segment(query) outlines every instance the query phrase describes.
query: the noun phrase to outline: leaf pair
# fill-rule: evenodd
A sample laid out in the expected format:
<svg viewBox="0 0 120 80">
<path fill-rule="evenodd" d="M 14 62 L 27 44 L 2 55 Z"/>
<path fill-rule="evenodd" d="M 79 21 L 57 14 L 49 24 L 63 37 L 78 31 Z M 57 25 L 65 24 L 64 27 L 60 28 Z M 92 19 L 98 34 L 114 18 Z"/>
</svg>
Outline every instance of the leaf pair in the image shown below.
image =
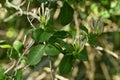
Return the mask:
<svg viewBox="0 0 120 80">
<path fill-rule="evenodd" d="M 80 60 L 83 61 L 87 61 L 88 60 L 88 56 L 85 50 L 81 51 L 79 54 L 75 55 L 65 55 L 62 59 L 59 65 L 59 70 L 60 74 L 64 75 L 70 73 L 72 69 L 74 62 L 73 61 L 75 58 Z"/>
<path fill-rule="evenodd" d="M 24 48 L 24 47 L 23 43 L 17 40 L 15 42 L 14 40 L 13 47 L 14 48 L 10 48 L 12 49 L 8 51 L 8 55 L 12 58 L 16 60 L 18 60 L 23 52 Z"/>
<path fill-rule="evenodd" d="M 7 41 L 3 40 L 0 40 L 0 48 L 11 48 L 11 46 L 10 45 L 5 43 Z"/>
<path fill-rule="evenodd" d="M 52 35 L 52 34 L 48 32 L 43 30 L 44 29 L 39 28 L 34 30 L 33 31 L 33 38 L 35 41 L 36 42 L 44 42 L 49 40 L 49 39 Z"/>
<path fill-rule="evenodd" d="M 28 55 L 27 56 L 27 64 L 30 65 L 35 65 L 39 63 L 42 58 L 44 54 L 52 56 L 57 55 L 60 53 L 58 49 L 54 46 L 52 44 L 42 45 L 41 44 L 39 45 L 32 47 Z"/>
</svg>

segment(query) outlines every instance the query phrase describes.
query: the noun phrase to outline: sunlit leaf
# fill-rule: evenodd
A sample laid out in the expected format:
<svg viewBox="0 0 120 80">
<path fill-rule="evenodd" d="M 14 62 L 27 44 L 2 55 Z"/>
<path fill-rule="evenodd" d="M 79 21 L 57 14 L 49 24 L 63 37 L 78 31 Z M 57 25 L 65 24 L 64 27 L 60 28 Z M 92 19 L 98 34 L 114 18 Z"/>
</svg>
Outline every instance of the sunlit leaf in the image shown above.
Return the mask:
<svg viewBox="0 0 120 80">
<path fill-rule="evenodd" d="M 0 67 L 0 80 L 4 80 L 5 76 L 4 71 L 4 69 Z"/>
<path fill-rule="evenodd" d="M 102 18 L 110 18 L 110 14 L 108 10 L 103 10 L 105 11 L 101 11 Z"/>
<path fill-rule="evenodd" d="M 10 48 L 12 47 L 8 44 L 2 44 L 4 45 L 0 45 L 1 48 Z"/>
<path fill-rule="evenodd" d="M 18 53 L 22 52 L 23 46 L 22 42 L 21 42 L 17 40 L 13 43 L 13 47 Z"/>
<path fill-rule="evenodd" d="M 5 40 L 0 40 L 0 44 L 1 43 L 5 42 Z"/>
<path fill-rule="evenodd" d="M 7 29 L 9 30 L 6 32 L 6 36 L 9 38 L 13 38 L 17 36 L 17 34 L 14 28 L 11 27 Z"/>
</svg>

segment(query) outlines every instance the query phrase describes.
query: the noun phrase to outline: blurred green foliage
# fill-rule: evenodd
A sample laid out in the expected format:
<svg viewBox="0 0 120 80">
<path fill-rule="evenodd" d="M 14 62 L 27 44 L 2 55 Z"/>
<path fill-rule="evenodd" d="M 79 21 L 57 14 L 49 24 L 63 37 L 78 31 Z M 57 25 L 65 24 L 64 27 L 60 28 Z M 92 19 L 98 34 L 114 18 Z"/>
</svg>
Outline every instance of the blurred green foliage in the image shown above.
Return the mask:
<svg viewBox="0 0 120 80">
<path fill-rule="evenodd" d="M 46 57 L 49 56 L 56 57 L 61 53 L 64 55 L 60 63 L 59 67 L 59 71 L 61 75 L 69 74 L 68 76 L 73 74 L 69 73 L 75 69 L 72 68 L 77 67 L 78 71 L 75 77 L 74 75 L 75 80 L 87 79 L 92 80 L 118 80 L 114 76 L 120 77 L 120 67 L 119 69 L 120 64 L 119 59 L 120 61 L 120 0 L 58 0 L 60 1 L 54 0 L 28 0 L 24 2 L 26 3 L 21 4 L 22 2 L 18 3 L 18 5 L 15 4 L 14 0 L 8 0 L 10 4 L 9 4 L 4 0 L 0 0 L 0 80 L 3 80 L 7 75 L 12 76 L 16 75 L 17 79 L 20 80 L 22 79 L 22 69 L 13 70 L 13 74 L 5 73 L 4 69 L 1 67 L 1 63 L 8 64 L 1 60 L 15 60 L 18 62 L 17 66 L 24 61 L 24 65 L 27 66 L 31 65 L 32 66 L 38 65 L 44 56 Z M 102 47 L 102 49 L 97 49 L 98 46 Z M 87 60 L 87 63 L 82 62 Z M 29 15 L 27 11 L 31 12 Z M 92 77 L 88 74 L 91 73 Z M 10 77 L 11 80 L 14 77 Z M 27 4 L 30 2 L 30 5 Z M 28 6 L 30 6 L 29 8 L 28 10 Z M 34 41 L 33 43 L 30 41 Z M 105 70 L 103 70 L 106 69 L 106 73 Z M 25 0 L 20 0 L 23 1 Z M 49 13 L 50 10 L 50 15 Z M 32 28 L 31 26 L 32 23 Z M 86 75 L 88 76 L 83 76 Z"/>
</svg>

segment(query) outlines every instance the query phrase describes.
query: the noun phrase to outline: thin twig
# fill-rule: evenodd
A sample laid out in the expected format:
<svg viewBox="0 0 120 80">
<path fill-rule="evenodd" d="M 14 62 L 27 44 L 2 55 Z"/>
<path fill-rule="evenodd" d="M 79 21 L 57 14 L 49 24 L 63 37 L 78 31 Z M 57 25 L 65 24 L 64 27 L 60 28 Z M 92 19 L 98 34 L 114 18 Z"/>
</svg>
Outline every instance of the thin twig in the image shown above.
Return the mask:
<svg viewBox="0 0 120 80">
<path fill-rule="evenodd" d="M 50 70 L 51 79 L 54 80 L 54 77 L 52 69 L 52 63 L 50 55 L 48 58 L 49 58 L 49 63 L 50 69 L 51 71 Z"/>
<path fill-rule="evenodd" d="M 117 59 L 119 59 L 119 56 L 115 53 L 107 49 L 104 49 L 105 51 Z"/>
<path fill-rule="evenodd" d="M 96 47 L 95 48 L 95 49 L 100 51 L 104 51 L 111 55 L 117 59 L 120 59 L 120 57 L 114 52 L 110 50 L 106 49 L 102 48 L 104 47 L 98 46 Z M 90 44 L 88 43 L 86 43 L 85 46 L 90 46 Z"/>
<path fill-rule="evenodd" d="M 99 46 L 95 48 L 100 51 L 102 51 L 103 50 L 117 59 L 119 59 L 119 56 L 115 53 L 107 49 L 105 49 L 102 47 Z"/>
<path fill-rule="evenodd" d="M 34 42 L 35 41 L 31 40 L 23 53 L 20 57 L 16 65 L 16 67 L 17 67 L 25 54 L 34 43 Z"/>
<path fill-rule="evenodd" d="M 57 74 L 56 73 L 55 77 L 60 80 L 70 80 L 66 78 Z"/>
<path fill-rule="evenodd" d="M 25 0 L 19 5 L 18 6 L 20 7 L 24 5 L 26 1 Z"/>
<path fill-rule="evenodd" d="M 44 3 L 42 3 L 41 6 L 42 12 L 42 16 L 44 13 Z"/>
<path fill-rule="evenodd" d="M 34 29 L 35 27 L 30 20 L 28 16 L 29 6 L 30 6 L 30 2 L 28 2 L 27 9 L 27 18 L 30 24 Z"/>
<path fill-rule="evenodd" d="M 109 72 L 107 66 L 106 67 L 105 63 L 102 62 L 100 65 L 104 75 L 106 79 L 107 80 L 111 80 Z"/>
<path fill-rule="evenodd" d="M 16 12 L 8 17 L 4 19 L 4 22 L 7 22 L 8 21 L 20 13 L 18 10 L 17 12 Z"/>
<path fill-rule="evenodd" d="M 4 72 L 6 74 L 7 73 L 15 67 L 16 61 L 14 60 L 12 65 Z"/>
<path fill-rule="evenodd" d="M 7 0 L 6 0 L 6 4 L 10 7 L 12 7 L 16 9 L 17 10 L 19 10 L 21 15 L 22 15 L 23 12 L 21 8 L 20 7 L 21 4 L 17 6 L 11 3 Z M 22 4 L 23 6 L 24 1 Z"/>
<path fill-rule="evenodd" d="M 37 19 L 38 21 L 39 19 L 39 17 L 31 12 L 23 11 L 22 15 L 25 15 L 32 16 L 32 17 Z M 4 22 L 7 22 L 8 21 L 19 14 L 20 14 L 20 11 L 18 11 L 8 17 L 4 19 Z M 30 20 L 33 21 L 33 20 L 34 19 Z"/>
<path fill-rule="evenodd" d="M 38 20 L 39 21 L 40 20 L 40 16 L 39 16 L 35 13 L 29 12 L 30 1 L 29 3 L 28 1 L 27 10 L 28 11 L 24 11 L 19 7 L 21 6 L 26 2 L 24 1 L 19 5 L 15 5 L 11 3 L 7 0 L 6 1 L 6 3 L 8 6 L 9 7 L 15 8 L 16 10 L 20 10 L 16 12 L 3 20 L 5 21 L 3 22 L 7 22 L 8 21 L 19 14 L 21 15 L 25 14 L 23 15 L 27 15 L 27 18 L 29 22 L 33 29 L 34 28 L 36 27 L 32 24 L 32 22 L 34 18 Z M 44 4 L 40 5 L 42 6 L 42 13 L 44 13 Z M 34 17 L 33 18 L 31 21 L 29 17 L 30 16 Z"/>
<path fill-rule="evenodd" d="M 76 38 L 79 38 L 80 30 L 79 31 L 79 27 L 80 23 L 79 25 L 78 15 L 77 12 L 74 12 L 74 19 L 76 31 Z"/>
<path fill-rule="evenodd" d="M 22 15 L 24 14 L 27 15 L 27 18 L 30 24 L 34 29 L 35 27 L 32 23 L 33 19 L 31 20 L 30 21 L 29 15 L 33 16 L 32 17 L 37 19 L 38 21 L 39 19 L 39 15 L 38 17 L 35 13 L 29 12 L 28 13 L 29 10 L 30 2 L 28 2 L 27 11 L 23 11 L 20 7 L 21 6 L 26 2 L 24 1 L 19 5 L 17 6 L 11 3 L 7 0 L 6 1 L 6 5 L 7 3 L 8 7 L 12 7 L 16 9 L 16 10 L 20 10 L 7 18 L 3 20 L 5 21 L 3 22 L 6 22 L 13 18 L 14 17 L 19 14 Z"/>
</svg>

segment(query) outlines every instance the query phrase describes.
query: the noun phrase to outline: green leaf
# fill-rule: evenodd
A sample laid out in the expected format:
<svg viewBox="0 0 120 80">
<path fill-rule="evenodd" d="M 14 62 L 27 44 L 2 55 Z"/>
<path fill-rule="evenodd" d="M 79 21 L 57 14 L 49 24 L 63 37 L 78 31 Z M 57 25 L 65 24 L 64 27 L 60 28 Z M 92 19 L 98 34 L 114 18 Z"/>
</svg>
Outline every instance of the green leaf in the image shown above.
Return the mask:
<svg viewBox="0 0 120 80">
<path fill-rule="evenodd" d="M 42 42 L 50 40 L 49 39 L 52 35 L 53 34 L 46 31 L 42 30 L 44 29 L 38 28 L 40 29 L 35 29 L 33 32 L 33 39 L 37 42 Z"/>
<path fill-rule="evenodd" d="M 83 61 L 87 61 L 88 60 L 88 56 L 85 48 L 79 53 L 75 53 L 73 54 L 75 58 L 80 60 Z"/>
<path fill-rule="evenodd" d="M 75 1 L 76 0 L 68 0 L 68 3 L 73 4 Z"/>
<path fill-rule="evenodd" d="M 69 33 L 66 31 L 58 31 L 53 34 L 53 36 L 57 37 L 55 38 L 59 38 L 63 39 L 69 36 Z"/>
<path fill-rule="evenodd" d="M 67 55 L 65 56 L 64 56 L 59 65 L 59 70 L 60 74 L 65 75 L 63 74 L 67 74 L 71 71 L 72 67 L 72 63 L 73 59 L 71 55 Z"/>
<path fill-rule="evenodd" d="M 51 33 L 47 32 L 43 32 L 40 37 L 39 40 L 41 42 L 48 41 L 49 39 L 52 35 Z"/>
<path fill-rule="evenodd" d="M 4 45 L 0 45 L 1 48 L 10 48 L 12 47 L 8 44 L 2 44 Z"/>
<path fill-rule="evenodd" d="M 36 0 L 41 3 L 48 1 L 46 0 Z"/>
<path fill-rule="evenodd" d="M 96 45 L 96 40 L 98 36 L 95 34 L 88 34 L 88 40 L 89 44 L 94 45 Z"/>
<path fill-rule="evenodd" d="M 70 35 L 73 39 L 76 37 L 76 30 L 74 26 L 69 26 L 69 30 L 68 31 Z"/>
<path fill-rule="evenodd" d="M 54 29 L 54 24 L 52 18 L 50 18 L 50 19 L 45 26 L 45 30 L 50 31 L 48 32 L 53 32 L 54 31 L 53 27 Z"/>
<path fill-rule="evenodd" d="M 88 33 L 88 29 L 84 26 L 80 26 L 80 29 L 86 32 L 87 33 Z"/>
<path fill-rule="evenodd" d="M 4 69 L 0 67 L 0 80 L 4 80 L 5 78 Z"/>
<path fill-rule="evenodd" d="M 44 52 L 45 52 L 45 46 L 43 45 L 38 45 L 33 47 L 32 47 L 30 51 L 27 56 L 27 64 L 31 65 L 35 65 L 39 63 L 42 57 Z"/>
<path fill-rule="evenodd" d="M 6 41 L 4 40 L 0 40 L 0 43 L 4 43 Z"/>
<path fill-rule="evenodd" d="M 51 36 L 48 41 L 48 42 L 53 43 L 57 42 L 56 41 L 56 37 L 55 36 Z"/>
<path fill-rule="evenodd" d="M 29 0 L 27 1 L 33 2 L 35 0 Z"/>
<path fill-rule="evenodd" d="M 62 48 L 59 44 L 53 44 L 59 51 L 60 52 L 64 54 L 64 50 Z"/>
<path fill-rule="evenodd" d="M 21 42 L 17 40 L 13 43 L 13 48 L 19 53 L 21 53 L 23 51 L 23 47 L 24 47 L 22 43 L 23 42 Z"/>
<path fill-rule="evenodd" d="M 72 7 L 66 2 L 64 2 L 63 7 L 61 9 L 59 17 L 60 23 L 64 26 L 71 22 L 73 18 L 73 15 L 74 11 Z"/>
<path fill-rule="evenodd" d="M 62 47 L 66 48 L 67 52 L 72 53 L 74 51 L 74 47 L 72 46 L 73 45 L 65 42 L 61 39 L 57 39 L 57 43 L 59 43 Z"/>
<path fill-rule="evenodd" d="M 22 69 L 18 69 L 17 72 L 16 77 L 17 79 L 15 80 L 22 80 Z"/>
<path fill-rule="evenodd" d="M 8 56 L 16 60 L 18 60 L 20 56 L 20 55 L 13 47 L 10 51 L 9 49 Z"/>
<path fill-rule="evenodd" d="M 33 39 L 36 41 L 34 42 L 39 42 L 41 34 L 45 31 L 44 30 L 40 28 L 33 30 Z"/>
<path fill-rule="evenodd" d="M 46 54 L 51 56 L 54 55 L 58 55 L 60 53 L 58 49 L 54 46 L 51 44 L 47 44 L 45 48 L 45 52 Z"/>
<path fill-rule="evenodd" d="M 110 18 L 111 15 L 110 14 L 108 10 L 105 10 L 101 11 L 101 14 L 102 18 Z"/>
<path fill-rule="evenodd" d="M 31 35 L 35 29 L 29 29 L 28 32 L 27 30 L 25 34 L 27 35 Z"/>
<path fill-rule="evenodd" d="M 108 0 L 102 0 L 100 1 L 102 5 L 109 6 L 110 5 L 110 1 Z"/>
<path fill-rule="evenodd" d="M 7 44 L 4 43 L 7 41 L 3 40 L 0 40 L 0 48 L 11 48 L 11 45 Z"/>
</svg>

